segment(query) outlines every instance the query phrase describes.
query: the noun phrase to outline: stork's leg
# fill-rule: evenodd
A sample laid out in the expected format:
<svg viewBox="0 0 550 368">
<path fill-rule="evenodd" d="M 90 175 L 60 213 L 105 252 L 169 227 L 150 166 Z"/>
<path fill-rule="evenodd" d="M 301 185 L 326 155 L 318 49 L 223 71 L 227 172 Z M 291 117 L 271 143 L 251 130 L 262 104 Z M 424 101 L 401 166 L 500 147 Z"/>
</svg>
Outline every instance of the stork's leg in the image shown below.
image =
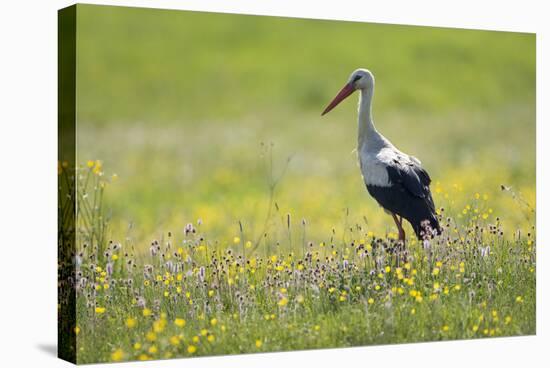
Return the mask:
<svg viewBox="0 0 550 368">
<path fill-rule="evenodd" d="M 403 217 L 401 216 L 399 216 L 399 221 L 401 230 L 401 234 L 400 239 L 403 243 L 404 245 L 406 240 L 406 235 L 402 224 L 403 222 Z"/>
<path fill-rule="evenodd" d="M 400 242 L 404 245 L 406 240 L 405 232 L 402 225 L 402 217 L 392 213 L 392 217 L 398 229 L 398 238 Z"/>
<path fill-rule="evenodd" d="M 405 247 L 405 232 L 403 228 L 402 223 L 403 218 L 392 213 L 392 217 L 398 229 L 398 242 L 396 256 L 396 261 L 398 268 L 401 262 L 401 261 L 406 262 L 407 258 Z"/>
</svg>

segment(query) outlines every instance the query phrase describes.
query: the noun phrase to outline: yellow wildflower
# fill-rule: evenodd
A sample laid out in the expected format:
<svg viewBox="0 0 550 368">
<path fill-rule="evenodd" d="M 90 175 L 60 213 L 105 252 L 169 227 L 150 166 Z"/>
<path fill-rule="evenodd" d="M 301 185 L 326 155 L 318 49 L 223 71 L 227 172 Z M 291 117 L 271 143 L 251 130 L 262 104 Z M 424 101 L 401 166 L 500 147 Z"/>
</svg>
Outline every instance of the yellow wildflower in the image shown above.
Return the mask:
<svg viewBox="0 0 550 368">
<path fill-rule="evenodd" d="M 132 328 L 136 326 L 137 322 L 138 321 L 134 318 L 130 317 L 126 319 L 125 323 L 128 328 Z"/>
<path fill-rule="evenodd" d="M 523 297 L 521 296 L 517 296 L 516 298 L 516 302 L 519 303 L 523 303 Z"/>
<path fill-rule="evenodd" d="M 186 323 L 187 322 L 183 319 L 181 318 L 177 318 L 174 320 L 174 324 L 179 327 L 184 327 Z"/>
<path fill-rule="evenodd" d="M 153 328 L 154 332 L 159 333 L 163 331 L 166 325 L 166 320 L 164 319 L 158 319 L 160 320 L 156 320 L 153 324 Z"/>
<path fill-rule="evenodd" d="M 171 336 L 169 340 L 170 344 L 174 346 L 178 346 L 180 343 L 180 338 L 177 336 Z"/>
<path fill-rule="evenodd" d="M 101 169 L 102 169 L 102 165 L 101 161 L 97 160 L 95 163 L 95 165 L 92 170 L 95 175 L 99 175 L 102 174 Z"/>
<path fill-rule="evenodd" d="M 116 362 L 121 361 L 124 357 L 124 351 L 120 348 L 116 350 L 111 354 L 111 360 Z"/>
<path fill-rule="evenodd" d="M 149 331 L 146 335 L 146 339 L 149 341 L 155 341 L 157 337 L 155 332 L 151 331 Z"/>
</svg>

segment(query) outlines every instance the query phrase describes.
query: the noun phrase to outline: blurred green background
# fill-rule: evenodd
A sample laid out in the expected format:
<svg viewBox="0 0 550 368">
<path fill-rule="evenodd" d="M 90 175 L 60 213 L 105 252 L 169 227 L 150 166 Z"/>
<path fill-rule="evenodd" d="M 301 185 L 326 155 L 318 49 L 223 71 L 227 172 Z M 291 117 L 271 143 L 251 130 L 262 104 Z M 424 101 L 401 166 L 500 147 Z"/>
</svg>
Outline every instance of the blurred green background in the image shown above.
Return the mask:
<svg viewBox="0 0 550 368">
<path fill-rule="evenodd" d="M 148 242 L 168 230 L 179 233 L 187 222 L 204 221 L 204 229 L 226 243 L 238 232 L 237 221 L 244 223 L 245 238 L 256 238 L 263 228 L 269 197 L 267 168 L 270 154 L 265 147 L 273 144 L 273 163 L 275 176 L 282 172 L 289 157 L 293 156 L 274 196 L 280 210 L 275 212 L 269 228 L 273 242 L 285 238 L 281 223 L 289 212 L 298 233 L 302 217 L 308 220 L 308 240 L 328 240 L 334 227 L 340 233 L 346 224 L 367 222 L 375 234 L 393 230 L 391 218 L 384 214 L 366 192 L 356 161 L 356 95 L 323 118 L 319 115 L 356 67 L 370 68 L 376 78 L 374 116 L 378 129 L 402 150 L 420 158 L 433 179 L 436 204 L 459 211 L 479 193 L 489 195 L 488 205 L 512 227 L 528 226 L 524 210 L 500 185 L 509 185 L 531 205 L 535 206 L 535 35 L 527 34 L 207 13 L 100 6 L 77 5 L 77 89 L 78 161 L 103 160 L 106 175 L 117 174 L 119 179 L 107 188 L 105 204 L 112 216 L 111 236 L 116 239 L 131 235 L 146 250 Z"/>
</svg>

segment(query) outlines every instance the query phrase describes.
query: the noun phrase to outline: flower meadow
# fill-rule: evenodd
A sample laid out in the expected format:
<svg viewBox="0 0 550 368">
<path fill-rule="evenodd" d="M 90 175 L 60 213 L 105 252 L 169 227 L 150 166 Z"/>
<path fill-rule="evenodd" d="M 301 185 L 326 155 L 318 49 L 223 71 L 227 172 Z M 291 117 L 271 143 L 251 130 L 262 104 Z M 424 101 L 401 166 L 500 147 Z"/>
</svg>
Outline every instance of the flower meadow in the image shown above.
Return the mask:
<svg viewBox="0 0 550 368">
<path fill-rule="evenodd" d="M 209 236 L 209 218 L 193 219 L 176 229 L 167 229 L 144 243 L 131 237 L 111 238 L 109 229 L 111 218 L 104 197 L 110 186 L 119 185 L 117 175 L 107 175 L 101 161 L 88 161 L 75 169 L 65 162 L 59 164 L 60 206 L 59 306 L 61 311 L 73 302 L 76 309 L 74 319 L 60 314 L 60 324 L 64 326 L 62 339 L 75 341 L 78 363 L 107 362 L 323 348 L 334 348 L 366 345 L 510 336 L 535 333 L 535 306 L 536 242 L 533 208 L 510 188 L 502 187 L 502 191 L 511 194 L 517 207 L 509 210 L 525 213 L 528 230 L 505 226 L 506 213 L 499 214 L 492 210 L 491 196 L 482 193 L 446 192 L 440 182 L 433 187 L 435 199 L 451 195 L 465 205 L 451 210 L 442 207 L 437 210 L 444 230 L 441 236 L 420 241 L 409 237 L 404 247 L 397 243 L 397 234 L 370 227 L 367 223 L 344 223 L 341 229 L 328 229 L 329 237 L 320 241 L 310 241 L 308 219 L 294 219 L 290 213 L 281 215 L 278 232 L 286 235 L 275 240 L 266 233 L 259 237 L 250 236 L 244 225 L 238 221 L 233 235 L 222 239 Z"/>
</svg>

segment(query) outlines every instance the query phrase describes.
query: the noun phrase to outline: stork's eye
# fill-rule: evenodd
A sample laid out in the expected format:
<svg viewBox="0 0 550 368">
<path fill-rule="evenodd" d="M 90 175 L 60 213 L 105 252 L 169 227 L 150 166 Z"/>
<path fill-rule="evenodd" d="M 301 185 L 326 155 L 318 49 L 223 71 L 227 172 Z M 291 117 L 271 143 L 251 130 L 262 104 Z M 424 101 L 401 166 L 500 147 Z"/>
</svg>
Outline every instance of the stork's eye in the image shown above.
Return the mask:
<svg viewBox="0 0 550 368">
<path fill-rule="evenodd" d="M 356 75 L 353 80 L 353 82 L 357 82 L 360 78 L 361 80 L 361 76 L 360 75 Z"/>
</svg>

